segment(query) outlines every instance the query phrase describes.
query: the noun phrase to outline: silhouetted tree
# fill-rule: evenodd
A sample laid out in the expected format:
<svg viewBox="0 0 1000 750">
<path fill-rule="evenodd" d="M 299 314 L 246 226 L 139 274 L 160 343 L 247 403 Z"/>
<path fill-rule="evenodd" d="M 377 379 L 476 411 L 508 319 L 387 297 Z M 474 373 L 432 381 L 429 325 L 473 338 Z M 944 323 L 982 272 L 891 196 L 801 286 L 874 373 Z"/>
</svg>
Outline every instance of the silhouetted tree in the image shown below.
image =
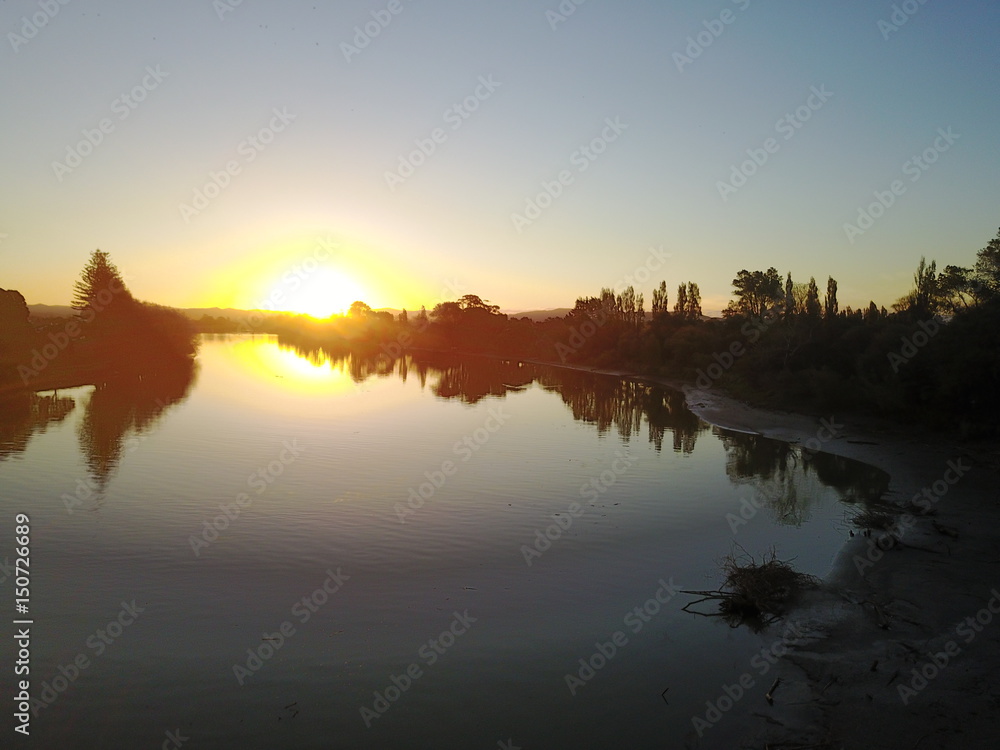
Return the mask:
<svg viewBox="0 0 1000 750">
<path fill-rule="evenodd" d="M 828 277 L 827 289 L 824 304 L 824 315 L 825 319 L 830 320 L 836 317 L 839 311 L 839 306 L 837 298 L 838 285 L 834 277 Z"/>
<path fill-rule="evenodd" d="M 435 322 L 447 325 L 453 325 L 459 323 L 461 319 L 462 309 L 458 301 L 449 301 L 436 304 L 430 315 Z"/>
<path fill-rule="evenodd" d="M 734 291 L 736 298 L 724 312 L 728 316 L 739 315 L 753 317 L 761 317 L 765 311 L 779 304 L 783 299 L 781 278 L 775 268 L 771 267 L 766 272 L 741 270 L 733 281 Z"/>
<path fill-rule="evenodd" d="M 666 282 L 661 280 L 659 287 L 653 291 L 652 300 L 652 313 L 655 319 L 658 315 L 669 313 L 668 304 Z"/>
<path fill-rule="evenodd" d="M 818 318 L 821 312 L 818 287 L 814 277 L 810 277 L 805 304 L 805 312 L 809 317 Z"/>
<path fill-rule="evenodd" d="M 937 281 L 939 294 L 942 306 L 955 313 L 965 310 L 981 301 L 981 288 L 975 279 L 973 270 L 949 264 L 940 274 Z"/>
<path fill-rule="evenodd" d="M 974 276 L 975 280 L 982 290 L 979 295 L 983 300 L 1000 296 L 1000 229 L 996 236 L 986 246 L 977 253 L 977 260 L 974 267 Z"/>
<path fill-rule="evenodd" d="M 914 276 L 914 288 L 892 305 L 897 312 L 908 314 L 915 318 L 926 318 L 936 313 L 940 307 L 940 297 L 936 269 L 936 260 L 927 265 L 925 258 L 921 258 Z"/>
<path fill-rule="evenodd" d="M 703 314 L 702 310 L 700 290 L 699 285 L 693 282 L 688 282 L 687 304 L 688 318 L 692 320 L 700 320 Z"/>
<path fill-rule="evenodd" d="M 687 316 L 687 289 L 686 284 L 681 283 L 678 287 L 677 294 L 677 300 L 674 307 L 674 313 L 683 318 Z"/>
<path fill-rule="evenodd" d="M 476 295 L 467 294 L 461 297 L 457 302 L 460 309 L 465 310 L 469 309 L 476 310 L 483 310 L 490 314 L 499 314 L 499 306 L 489 304 Z"/>
<path fill-rule="evenodd" d="M 116 266 L 110 261 L 108 253 L 98 249 L 92 253 L 88 262 L 81 273 L 81 278 L 75 283 L 71 306 L 91 319 L 98 313 L 106 311 L 119 310 L 134 302 Z"/>
<path fill-rule="evenodd" d="M 870 304 L 865 314 L 864 321 L 873 323 L 878 322 L 880 318 L 880 312 L 874 301 L 870 301 Z"/>
<path fill-rule="evenodd" d="M 362 301 L 358 300 L 352 302 L 348 310 L 348 316 L 354 318 L 364 318 L 371 314 L 372 310 L 369 305 Z"/>
</svg>

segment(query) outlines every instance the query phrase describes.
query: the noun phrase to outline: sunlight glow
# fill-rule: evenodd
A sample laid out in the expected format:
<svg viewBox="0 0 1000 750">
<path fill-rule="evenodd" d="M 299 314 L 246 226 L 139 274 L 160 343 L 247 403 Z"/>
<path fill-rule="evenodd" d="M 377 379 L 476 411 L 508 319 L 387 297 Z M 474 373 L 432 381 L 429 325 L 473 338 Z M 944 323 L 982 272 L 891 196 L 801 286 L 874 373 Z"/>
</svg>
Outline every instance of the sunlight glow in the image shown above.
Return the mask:
<svg viewBox="0 0 1000 750">
<path fill-rule="evenodd" d="M 303 278 L 293 277 L 285 279 L 288 285 L 288 293 L 281 307 L 292 312 L 307 314 L 317 318 L 326 318 L 336 314 L 344 314 L 353 301 L 365 299 L 365 290 L 352 279 L 341 272 L 330 268 L 320 268 Z"/>
<path fill-rule="evenodd" d="M 266 336 L 243 340 L 234 340 L 226 350 L 226 354 L 239 362 L 241 371 L 249 374 L 255 379 L 269 383 L 269 387 L 273 388 L 274 379 L 278 379 L 281 386 L 290 391 L 309 394 L 326 394 L 354 391 L 356 386 L 345 371 L 343 362 L 331 363 L 327 357 L 318 357 L 314 362 L 299 355 L 295 351 L 279 346 L 276 337 Z"/>
</svg>

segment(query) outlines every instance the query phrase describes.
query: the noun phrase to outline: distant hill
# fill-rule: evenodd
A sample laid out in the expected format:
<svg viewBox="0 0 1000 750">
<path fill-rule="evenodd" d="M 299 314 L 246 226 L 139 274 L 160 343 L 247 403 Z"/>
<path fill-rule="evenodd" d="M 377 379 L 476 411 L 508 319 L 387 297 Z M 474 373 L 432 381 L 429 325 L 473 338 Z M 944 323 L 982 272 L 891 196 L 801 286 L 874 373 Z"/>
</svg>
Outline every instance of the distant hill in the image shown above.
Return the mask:
<svg viewBox="0 0 1000 750">
<path fill-rule="evenodd" d="M 223 317 L 238 321 L 246 318 L 254 313 L 261 314 L 265 316 L 283 314 L 287 313 L 263 311 L 254 311 L 241 309 L 212 307 L 210 308 L 193 308 L 183 309 L 179 311 L 192 320 L 198 320 L 206 315 L 216 318 Z M 30 315 L 34 318 L 67 317 L 75 314 L 73 308 L 67 305 L 55 305 L 33 304 L 28 306 Z M 552 309 L 519 311 L 503 311 L 511 318 L 519 318 L 526 317 L 532 320 L 541 322 L 553 317 L 561 318 L 570 312 L 572 308 L 556 308 Z M 396 317 L 402 310 L 393 308 L 379 308 L 376 312 L 387 312 Z M 408 314 L 412 317 L 417 314 L 420 310 L 408 310 Z"/>
<path fill-rule="evenodd" d="M 555 309 L 522 311 L 514 312 L 507 312 L 508 316 L 515 319 L 526 317 L 532 320 L 541 322 L 553 317 L 562 318 L 570 312 L 572 308 L 553 308 Z"/>
<path fill-rule="evenodd" d="M 28 305 L 29 315 L 32 317 L 67 317 L 75 314 L 75 310 L 71 307 L 67 305 L 54 305 L 34 304 Z"/>
<path fill-rule="evenodd" d="M 222 308 L 215 307 L 211 308 L 189 308 L 179 310 L 185 315 L 193 320 L 197 320 L 206 315 L 213 317 L 224 317 L 236 320 L 243 319 L 253 314 L 264 315 L 265 317 L 270 315 L 285 314 L 268 311 L 236 309 L 234 308 Z"/>
</svg>

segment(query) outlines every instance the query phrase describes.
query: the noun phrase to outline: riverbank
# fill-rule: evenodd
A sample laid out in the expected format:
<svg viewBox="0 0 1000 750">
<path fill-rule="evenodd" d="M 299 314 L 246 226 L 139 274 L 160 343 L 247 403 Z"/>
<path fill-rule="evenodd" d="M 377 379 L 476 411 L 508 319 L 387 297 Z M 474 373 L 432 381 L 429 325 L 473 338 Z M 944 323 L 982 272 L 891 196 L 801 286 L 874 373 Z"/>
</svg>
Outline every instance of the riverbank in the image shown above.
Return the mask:
<svg viewBox="0 0 1000 750">
<path fill-rule="evenodd" d="M 920 428 L 908 428 L 864 415 L 826 415 L 815 417 L 754 408 L 712 389 L 701 389 L 666 379 L 581 367 L 576 369 L 652 382 L 684 391 L 689 408 L 708 423 L 821 450 L 872 464 L 891 475 L 886 501 L 900 510 L 894 529 L 902 542 L 885 551 L 877 542 L 878 531 L 870 538 L 859 533 L 842 548 L 821 590 L 810 595 L 784 620 L 806 635 L 798 640 L 781 640 L 788 650 L 774 676 L 782 679 L 771 706 L 763 701 L 743 714 L 748 717 L 743 747 L 880 749 L 993 748 L 1000 733 L 1000 688 L 995 677 L 1000 671 L 1000 459 L 995 443 L 964 444 Z M 698 747 L 713 748 L 712 735 L 707 731 Z M 778 625 L 773 641 L 785 630 Z"/>
</svg>

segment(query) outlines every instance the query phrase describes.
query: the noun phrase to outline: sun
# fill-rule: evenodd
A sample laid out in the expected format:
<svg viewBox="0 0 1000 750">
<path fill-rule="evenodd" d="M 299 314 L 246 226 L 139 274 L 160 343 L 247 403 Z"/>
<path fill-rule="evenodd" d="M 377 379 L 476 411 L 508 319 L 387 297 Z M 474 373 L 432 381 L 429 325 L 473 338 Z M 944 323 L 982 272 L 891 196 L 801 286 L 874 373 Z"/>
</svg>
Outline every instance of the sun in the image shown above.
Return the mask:
<svg viewBox="0 0 1000 750">
<path fill-rule="evenodd" d="M 295 278 L 291 280 L 284 305 L 288 311 L 310 315 L 317 318 L 325 318 L 346 312 L 353 301 L 364 299 L 365 291 L 360 285 L 344 273 L 328 268 L 320 268 L 303 278 Z"/>
</svg>

